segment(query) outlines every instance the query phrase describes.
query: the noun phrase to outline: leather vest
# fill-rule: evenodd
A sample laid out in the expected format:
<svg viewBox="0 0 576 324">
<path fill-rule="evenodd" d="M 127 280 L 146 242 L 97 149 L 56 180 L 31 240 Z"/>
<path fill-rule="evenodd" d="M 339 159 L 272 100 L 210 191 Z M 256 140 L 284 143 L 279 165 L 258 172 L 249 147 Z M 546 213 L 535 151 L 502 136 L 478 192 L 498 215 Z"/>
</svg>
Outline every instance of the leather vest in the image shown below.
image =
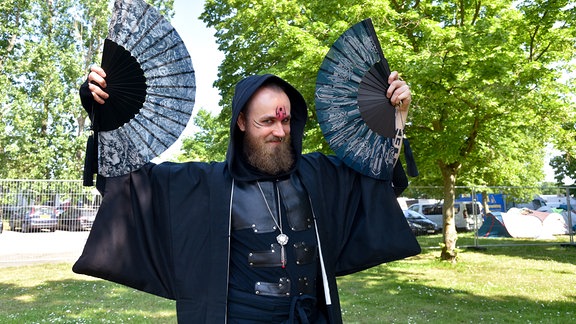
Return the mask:
<svg viewBox="0 0 576 324">
<path fill-rule="evenodd" d="M 317 268 L 317 247 L 314 229 L 314 220 L 308 195 L 296 175 L 284 180 L 263 182 L 240 182 L 235 184 L 232 209 L 232 223 L 233 237 L 237 232 L 242 232 L 243 245 L 248 246 L 247 254 L 239 259 L 247 261 L 240 267 L 246 271 L 250 271 L 258 277 L 259 269 L 281 267 L 285 266 L 282 260 L 287 256 L 285 274 L 273 279 L 269 277 L 253 283 L 254 293 L 258 295 L 288 297 L 296 294 L 301 295 L 315 295 L 315 280 Z M 270 241 L 266 244 L 270 249 L 251 249 L 251 241 L 262 240 L 265 236 Z M 288 236 L 289 240 L 282 251 L 282 246 L 273 238 L 280 233 L 278 226 L 282 227 L 282 232 Z M 245 230 L 249 230 L 254 234 L 250 235 Z"/>
</svg>

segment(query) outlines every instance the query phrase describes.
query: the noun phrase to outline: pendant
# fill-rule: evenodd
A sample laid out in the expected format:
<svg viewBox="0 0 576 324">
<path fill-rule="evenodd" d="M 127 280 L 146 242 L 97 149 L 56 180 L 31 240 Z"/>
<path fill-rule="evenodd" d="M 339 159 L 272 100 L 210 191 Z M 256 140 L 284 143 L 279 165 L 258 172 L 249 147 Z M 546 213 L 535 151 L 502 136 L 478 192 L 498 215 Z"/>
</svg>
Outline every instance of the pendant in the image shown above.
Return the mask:
<svg viewBox="0 0 576 324">
<path fill-rule="evenodd" d="M 286 245 L 287 244 L 289 239 L 287 235 L 282 233 L 276 237 L 278 243 L 282 246 Z"/>
</svg>

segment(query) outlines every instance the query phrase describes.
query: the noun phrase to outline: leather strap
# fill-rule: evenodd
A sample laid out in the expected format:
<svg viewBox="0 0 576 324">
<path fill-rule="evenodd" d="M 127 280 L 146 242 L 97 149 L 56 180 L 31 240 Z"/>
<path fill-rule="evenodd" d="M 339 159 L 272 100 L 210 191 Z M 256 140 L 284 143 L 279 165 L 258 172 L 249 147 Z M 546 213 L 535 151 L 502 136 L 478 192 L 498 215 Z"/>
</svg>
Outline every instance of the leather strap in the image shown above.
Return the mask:
<svg viewBox="0 0 576 324">
<path fill-rule="evenodd" d="M 260 295 L 278 297 L 290 297 L 290 280 L 284 277 L 279 279 L 279 283 L 256 282 L 255 287 L 255 294 Z"/>
</svg>

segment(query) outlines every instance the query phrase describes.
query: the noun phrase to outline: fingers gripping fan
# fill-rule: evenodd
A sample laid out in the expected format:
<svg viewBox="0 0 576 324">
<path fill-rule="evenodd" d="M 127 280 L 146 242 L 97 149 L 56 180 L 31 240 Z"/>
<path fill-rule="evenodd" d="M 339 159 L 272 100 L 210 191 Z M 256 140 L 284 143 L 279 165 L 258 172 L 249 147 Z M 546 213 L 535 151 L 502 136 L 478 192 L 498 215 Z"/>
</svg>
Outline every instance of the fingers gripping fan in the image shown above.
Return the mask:
<svg viewBox="0 0 576 324">
<path fill-rule="evenodd" d="M 106 90 L 110 97 L 103 106 L 94 109 L 97 114 L 93 128 L 97 131 L 98 155 L 98 173 L 108 177 L 126 174 L 139 168 L 162 153 L 177 140 L 189 121 L 194 104 L 195 92 L 195 75 L 190 56 L 182 40 L 170 23 L 151 6 L 141 0 L 115 1 L 107 39 L 105 39 L 101 66 L 106 73 Z"/>
<path fill-rule="evenodd" d="M 382 51 L 371 20 L 367 19 L 353 26 L 341 35 L 332 46 L 323 61 L 317 77 L 315 99 L 317 117 L 322 131 L 328 143 L 337 156 L 353 169 L 365 175 L 380 179 L 389 179 L 398 151 L 394 144 L 396 135 L 395 118 L 395 108 L 386 96 L 390 69 Z"/>
</svg>

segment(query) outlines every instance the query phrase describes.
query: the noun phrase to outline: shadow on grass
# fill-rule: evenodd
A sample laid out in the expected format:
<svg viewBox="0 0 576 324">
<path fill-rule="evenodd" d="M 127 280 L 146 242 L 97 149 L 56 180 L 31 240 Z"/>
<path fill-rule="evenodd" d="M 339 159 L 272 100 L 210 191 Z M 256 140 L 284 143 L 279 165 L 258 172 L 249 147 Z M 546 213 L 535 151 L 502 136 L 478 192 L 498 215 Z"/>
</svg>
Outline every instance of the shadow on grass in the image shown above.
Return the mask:
<svg viewBox="0 0 576 324">
<path fill-rule="evenodd" d="M 400 268 L 383 265 L 352 275 L 339 278 L 339 289 L 344 321 L 346 323 L 476 323 L 480 322 L 503 323 L 565 323 L 572 322 L 576 316 L 576 293 L 563 297 L 564 300 L 554 300 L 540 301 L 519 296 L 513 291 L 505 292 L 493 295 L 474 293 L 465 290 L 437 286 L 426 278 L 414 274 L 414 269 L 410 268 L 405 272 Z M 491 284 L 486 280 L 485 285 Z"/>
<path fill-rule="evenodd" d="M 129 322 L 142 323 L 176 323 L 175 310 L 175 303 L 171 301 L 102 280 L 71 280 L 46 281 L 36 286 L 31 286 L 0 283 L 0 323 L 22 323 L 43 322 L 82 323 L 106 322 L 115 323 Z"/>
</svg>

